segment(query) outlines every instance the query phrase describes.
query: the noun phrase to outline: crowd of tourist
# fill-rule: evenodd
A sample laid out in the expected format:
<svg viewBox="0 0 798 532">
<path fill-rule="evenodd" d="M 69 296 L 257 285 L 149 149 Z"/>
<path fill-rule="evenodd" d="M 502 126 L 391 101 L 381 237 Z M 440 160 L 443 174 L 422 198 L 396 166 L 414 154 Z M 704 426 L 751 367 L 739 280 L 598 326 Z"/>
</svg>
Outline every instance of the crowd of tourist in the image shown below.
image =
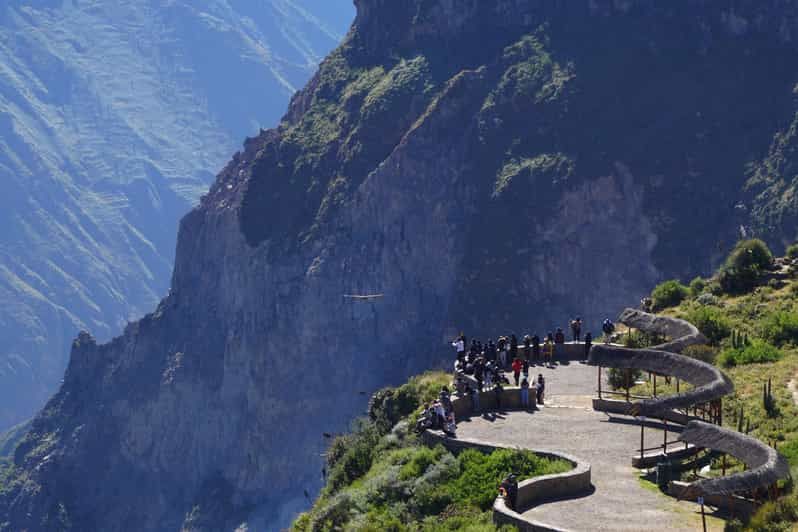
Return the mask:
<svg viewBox="0 0 798 532">
<path fill-rule="evenodd" d="M 511 385 L 508 375 L 512 375 L 512 385 L 520 390 L 520 407 L 536 409 L 545 402 L 546 380 L 542 373 L 530 375 L 530 367 L 541 365 L 549 368 L 553 367 L 560 345 L 566 344 L 566 335 L 563 328 L 558 328 L 541 338 L 537 333 L 524 335 L 520 342 L 516 333 L 483 342 L 473 338 L 470 344 L 463 333 L 451 342 L 456 354 L 455 371 L 455 388 L 459 396 L 469 398 L 473 413 L 481 413 L 480 394 L 484 392 L 492 392 L 497 411 L 502 409 L 505 386 Z M 456 429 L 456 421 L 449 389 L 444 387 L 435 401 L 425 405 L 416 425 L 416 430 L 439 429 L 452 437 Z M 568 327 L 574 343 L 583 345 L 584 353 L 585 360 L 592 346 L 593 338 L 590 332 L 583 333 L 583 321 L 578 317 L 569 321 Z M 601 325 L 606 340 L 614 333 L 614 324 L 607 318 Z"/>
</svg>

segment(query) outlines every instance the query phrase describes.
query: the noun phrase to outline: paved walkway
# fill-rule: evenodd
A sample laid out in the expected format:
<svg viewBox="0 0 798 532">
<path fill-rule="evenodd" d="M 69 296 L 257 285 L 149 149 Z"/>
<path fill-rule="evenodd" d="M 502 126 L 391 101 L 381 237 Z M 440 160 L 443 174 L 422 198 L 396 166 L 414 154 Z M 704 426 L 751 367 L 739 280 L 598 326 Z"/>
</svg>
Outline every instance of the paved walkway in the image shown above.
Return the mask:
<svg viewBox="0 0 798 532">
<path fill-rule="evenodd" d="M 613 531 L 674 530 L 693 531 L 701 529 L 700 512 L 695 504 L 676 501 L 641 483 L 638 471 L 631 467 L 631 456 L 639 444 L 639 425 L 625 418 L 613 418 L 592 410 L 591 399 L 596 386 L 596 369 L 576 362 L 553 369 L 539 367 L 531 369 L 530 374 L 543 373 L 547 383 L 547 405 L 538 412 L 509 412 L 461 421 L 458 425 L 458 439 L 476 439 L 506 446 L 559 450 L 583 459 L 591 464 L 594 493 L 584 497 L 547 503 L 527 511 L 525 515 L 547 524 L 574 531 Z M 646 447 L 662 440 L 662 431 L 652 428 L 646 428 Z M 723 530 L 723 521 L 712 518 L 708 520 L 709 530 Z"/>
</svg>

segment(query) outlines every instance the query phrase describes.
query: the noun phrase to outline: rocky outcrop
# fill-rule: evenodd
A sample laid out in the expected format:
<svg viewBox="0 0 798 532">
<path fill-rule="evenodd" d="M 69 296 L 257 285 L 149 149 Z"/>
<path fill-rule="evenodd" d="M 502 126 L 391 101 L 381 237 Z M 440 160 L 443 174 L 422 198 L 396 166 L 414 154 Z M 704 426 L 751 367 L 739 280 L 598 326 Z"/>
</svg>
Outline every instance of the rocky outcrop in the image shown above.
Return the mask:
<svg viewBox="0 0 798 532">
<path fill-rule="evenodd" d="M 748 160 L 766 147 L 793 89 L 783 73 L 794 65 L 794 50 L 779 37 L 753 24 L 738 32 L 723 31 L 722 8 L 702 1 L 665 9 L 662 3 L 361 0 L 355 24 L 345 43 L 328 57 L 307 87 L 294 97 L 282 125 L 249 140 L 218 177 L 199 207 L 182 220 L 171 291 L 156 310 L 107 345 L 78 341 L 62 388 L 35 422 L 15 458 L 22 485 L 0 500 L 10 528 L 104 530 L 215 529 L 261 516 L 275 526 L 277 511 L 297 509 L 320 484 L 322 433 L 338 431 L 365 406 L 367 393 L 449 359 L 448 339 L 461 329 L 478 336 L 539 330 L 579 313 L 589 325 L 645 293 L 661 276 L 692 275 L 710 267 L 720 237 L 736 231 L 733 208 Z"/>
</svg>

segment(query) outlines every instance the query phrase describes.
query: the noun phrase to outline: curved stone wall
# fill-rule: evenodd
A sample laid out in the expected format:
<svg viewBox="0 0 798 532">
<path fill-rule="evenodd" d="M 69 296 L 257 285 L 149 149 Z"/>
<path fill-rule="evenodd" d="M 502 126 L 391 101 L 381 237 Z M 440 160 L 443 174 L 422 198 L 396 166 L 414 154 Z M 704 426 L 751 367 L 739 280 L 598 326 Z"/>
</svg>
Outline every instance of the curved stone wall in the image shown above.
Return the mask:
<svg viewBox="0 0 798 532">
<path fill-rule="evenodd" d="M 546 450 L 528 448 L 528 450 L 544 458 L 565 460 L 574 467 L 565 473 L 539 476 L 519 482 L 518 507 L 528 509 L 548 500 L 564 497 L 575 496 L 588 492 L 591 488 L 591 469 L 590 464 L 565 453 Z M 562 532 L 562 530 L 547 524 L 526 518 L 521 514 L 509 508 L 502 497 L 497 497 L 493 504 L 494 523 L 499 524 L 510 524 L 525 532 Z M 506 447 L 490 442 L 472 439 L 452 439 L 439 432 L 427 430 L 422 435 L 422 439 L 428 446 L 442 445 L 452 452 L 457 453 L 466 449 L 474 449 L 487 453 Z M 465 416 L 470 408 L 470 399 L 459 397 L 453 400 L 453 408 L 458 418 Z M 506 390 L 507 409 L 520 408 L 520 390 Z M 482 405 L 491 409 L 490 400 L 492 393 L 483 392 L 481 396 Z"/>
<path fill-rule="evenodd" d="M 728 495 L 741 491 L 747 491 L 771 485 L 790 474 L 788 462 L 774 449 L 764 444 L 759 440 L 747 435 L 718 426 L 700 421 L 690 421 L 678 439 L 694 445 L 718 450 L 741 459 L 749 469 L 726 477 L 702 480 L 689 485 L 687 492 L 682 498 L 696 494 L 719 495 Z"/>
<path fill-rule="evenodd" d="M 672 338 L 667 342 L 650 349 L 630 349 L 607 345 L 594 345 L 589 355 L 588 364 L 597 366 L 624 369 L 641 369 L 659 374 L 675 376 L 693 385 L 693 389 L 684 393 L 629 403 L 625 414 L 670 417 L 675 409 L 683 409 L 719 399 L 733 391 L 733 384 L 719 369 L 709 364 L 678 354 L 687 346 L 707 341 L 693 325 L 683 320 L 664 316 L 657 316 L 633 309 L 626 309 L 618 319 L 621 323 L 648 333 L 656 333 Z M 720 478 L 699 481 L 689 485 L 684 496 L 731 494 L 766 487 L 790 475 L 787 461 L 773 449 L 756 439 L 738 432 L 700 421 L 690 421 L 680 436 L 680 440 L 696 446 L 723 451 L 741 460 L 751 469 Z"/>
</svg>

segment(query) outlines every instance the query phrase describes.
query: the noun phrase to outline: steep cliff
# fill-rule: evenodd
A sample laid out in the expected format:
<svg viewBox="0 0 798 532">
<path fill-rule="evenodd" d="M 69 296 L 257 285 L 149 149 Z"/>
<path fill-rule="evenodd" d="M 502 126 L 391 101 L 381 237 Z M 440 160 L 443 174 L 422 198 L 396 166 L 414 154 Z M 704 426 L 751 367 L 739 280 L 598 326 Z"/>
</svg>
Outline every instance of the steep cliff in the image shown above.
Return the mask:
<svg viewBox="0 0 798 532">
<path fill-rule="evenodd" d="M 340 430 L 365 404 L 364 394 L 449 358 L 443 342 L 461 328 L 479 336 L 549 327 L 577 312 L 593 323 L 643 294 L 662 276 L 688 276 L 707 271 L 733 240 L 742 218 L 735 206 L 743 198 L 747 164 L 765 157 L 776 131 L 790 123 L 797 9 L 789 2 L 701 1 L 357 0 L 358 16 L 346 41 L 326 59 L 309 85 L 294 97 L 281 126 L 246 141 L 201 202 L 181 223 L 171 291 L 155 311 L 105 346 L 82 334 L 75 343 L 64 383 L 16 451 L 13 479 L 0 501 L 9 529 L 142 530 L 217 530 L 247 521 L 253 529 L 282 523 L 320 483 L 322 433 Z M 379 295 L 362 300 L 347 295 Z"/>
<path fill-rule="evenodd" d="M 66 367 L 70 340 L 80 329 L 89 329 L 103 341 L 119 333 L 126 322 L 148 313 L 168 289 L 179 219 L 195 205 L 242 137 L 277 123 L 291 95 L 311 77 L 322 57 L 338 44 L 355 14 L 347 0 L 253 0 L 190 2 L 92 0 L 79 2 L 10 0 L 0 5 L 0 181 L 0 380 L 0 431 L 35 414 L 55 391 Z"/>
</svg>

